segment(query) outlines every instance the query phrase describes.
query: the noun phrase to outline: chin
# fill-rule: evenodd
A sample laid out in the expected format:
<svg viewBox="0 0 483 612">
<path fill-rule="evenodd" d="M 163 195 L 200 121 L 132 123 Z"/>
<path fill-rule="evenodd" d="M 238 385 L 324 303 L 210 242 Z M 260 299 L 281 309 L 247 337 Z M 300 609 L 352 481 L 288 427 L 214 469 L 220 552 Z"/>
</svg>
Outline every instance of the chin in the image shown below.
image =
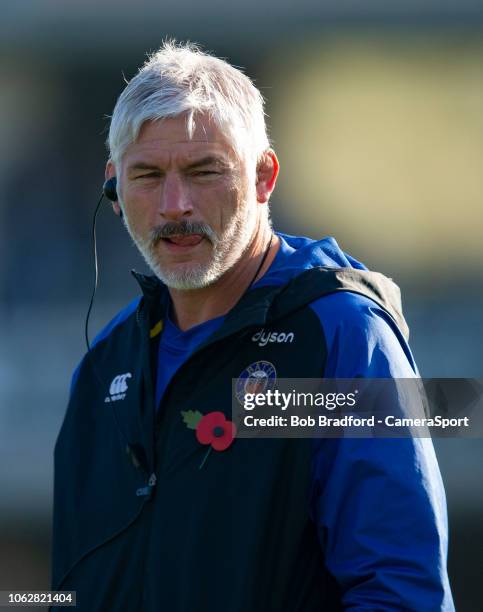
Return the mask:
<svg viewBox="0 0 483 612">
<path fill-rule="evenodd" d="M 170 288 L 180 290 L 192 290 L 205 288 L 219 279 L 223 272 L 217 269 L 214 265 L 197 264 L 188 266 L 180 271 L 179 265 L 177 270 L 173 269 L 169 270 L 164 267 L 162 268 L 158 265 L 151 266 L 152 270 L 163 283 Z"/>
</svg>

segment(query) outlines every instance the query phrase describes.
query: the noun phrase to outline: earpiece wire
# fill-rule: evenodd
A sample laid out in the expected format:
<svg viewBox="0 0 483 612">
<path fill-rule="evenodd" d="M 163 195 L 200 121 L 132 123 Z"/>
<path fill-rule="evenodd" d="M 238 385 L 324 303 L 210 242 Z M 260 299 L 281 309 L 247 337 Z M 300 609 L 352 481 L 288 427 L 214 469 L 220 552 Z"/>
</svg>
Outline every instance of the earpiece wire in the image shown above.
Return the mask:
<svg viewBox="0 0 483 612">
<path fill-rule="evenodd" d="M 91 232 L 91 236 L 93 248 L 94 260 L 94 283 L 85 321 L 85 339 L 88 352 L 90 355 L 91 349 L 88 330 L 89 320 L 98 286 L 99 271 L 98 262 L 97 243 L 96 232 L 97 218 L 102 201 L 104 197 L 104 192 L 103 190 L 98 201 L 94 212 Z"/>
</svg>

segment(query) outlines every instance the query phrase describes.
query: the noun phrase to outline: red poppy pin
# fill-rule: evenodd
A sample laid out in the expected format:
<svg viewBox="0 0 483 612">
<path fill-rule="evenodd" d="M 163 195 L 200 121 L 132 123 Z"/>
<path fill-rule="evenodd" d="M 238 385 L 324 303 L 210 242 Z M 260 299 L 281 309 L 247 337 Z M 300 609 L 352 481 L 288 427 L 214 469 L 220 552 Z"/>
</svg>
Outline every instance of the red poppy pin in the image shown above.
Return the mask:
<svg viewBox="0 0 483 612">
<path fill-rule="evenodd" d="M 195 430 L 197 439 L 201 444 L 210 446 L 202 462 L 198 468 L 201 469 L 210 453 L 213 449 L 217 451 L 224 451 L 231 445 L 236 435 L 236 427 L 234 423 L 226 419 L 225 415 L 221 411 L 216 411 L 203 415 L 198 411 L 190 411 L 181 411 L 181 413 L 184 421 L 188 428 Z"/>
</svg>

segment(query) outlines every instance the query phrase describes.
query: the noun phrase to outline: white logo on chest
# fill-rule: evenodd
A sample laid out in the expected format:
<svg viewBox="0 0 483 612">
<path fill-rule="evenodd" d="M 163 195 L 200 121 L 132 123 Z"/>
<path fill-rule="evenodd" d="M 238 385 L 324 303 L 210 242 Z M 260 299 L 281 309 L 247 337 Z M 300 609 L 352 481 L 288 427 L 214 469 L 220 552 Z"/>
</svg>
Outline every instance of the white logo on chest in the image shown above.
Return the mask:
<svg viewBox="0 0 483 612">
<path fill-rule="evenodd" d="M 257 342 L 260 347 L 266 346 L 269 343 L 292 343 L 295 336 L 293 332 L 273 332 L 267 331 L 263 328 L 254 334 L 251 339 L 253 342 Z"/>
<path fill-rule="evenodd" d="M 128 373 L 117 375 L 112 381 L 109 390 L 110 395 L 105 398 L 105 403 L 122 400 L 126 397 L 126 393 L 128 386 L 126 380 L 132 378 L 132 374 L 128 372 Z"/>
</svg>

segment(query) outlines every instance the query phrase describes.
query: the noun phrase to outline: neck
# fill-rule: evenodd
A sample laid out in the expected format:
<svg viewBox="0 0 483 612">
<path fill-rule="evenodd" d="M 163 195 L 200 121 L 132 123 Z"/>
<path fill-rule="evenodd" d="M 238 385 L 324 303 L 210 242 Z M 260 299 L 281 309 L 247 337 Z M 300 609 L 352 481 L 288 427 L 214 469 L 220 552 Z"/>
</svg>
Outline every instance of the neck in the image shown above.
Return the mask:
<svg viewBox="0 0 483 612">
<path fill-rule="evenodd" d="M 231 310 L 251 284 L 261 278 L 265 273 L 274 259 L 279 247 L 279 239 L 274 234 L 268 253 L 267 251 L 271 236 L 271 230 L 267 227 L 265 231 L 258 232 L 239 261 L 214 283 L 202 289 L 184 290 L 169 289 L 173 307 L 173 318 L 178 327 L 183 331 L 206 321 L 225 314 Z M 255 278 L 253 278 L 264 257 L 266 252 L 267 254 L 261 268 Z"/>
</svg>

